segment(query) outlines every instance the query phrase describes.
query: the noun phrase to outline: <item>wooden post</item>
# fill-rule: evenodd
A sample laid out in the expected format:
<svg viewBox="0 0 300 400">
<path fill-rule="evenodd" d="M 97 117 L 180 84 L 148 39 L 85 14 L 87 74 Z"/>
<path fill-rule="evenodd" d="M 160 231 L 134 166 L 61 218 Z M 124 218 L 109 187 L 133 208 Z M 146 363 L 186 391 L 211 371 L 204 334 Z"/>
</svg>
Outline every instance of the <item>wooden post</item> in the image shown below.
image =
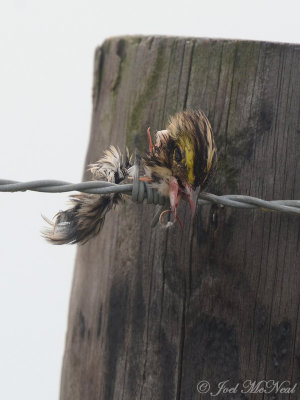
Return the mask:
<svg viewBox="0 0 300 400">
<path fill-rule="evenodd" d="M 299 300 L 300 276 L 299 217 L 255 210 L 242 210 L 212 206 L 199 207 L 193 224 L 188 206 L 181 204 L 179 213 L 184 221 L 183 230 L 176 226 L 169 230 L 159 227 L 151 229 L 151 220 L 156 210 L 154 205 L 128 203 L 116 211 L 112 211 L 107 217 L 104 228 L 99 236 L 78 248 L 70 306 L 67 339 L 62 371 L 61 400 L 208 399 L 210 391 L 216 393 L 218 383 L 230 379 L 229 388 L 239 384 L 236 394 L 221 394 L 219 399 L 265 399 L 264 394 L 241 394 L 244 380 L 257 381 L 266 380 L 299 382 L 300 336 Z M 245 194 L 267 199 L 300 199 L 300 140 L 300 49 L 299 45 L 243 41 L 166 37 L 122 37 L 107 40 L 96 52 L 93 96 L 94 104 L 90 142 L 85 164 L 96 161 L 108 145 L 112 144 L 142 151 L 146 148 L 146 130 L 149 125 L 154 132 L 165 127 L 169 116 L 184 109 L 202 108 L 208 116 L 215 132 L 219 157 L 218 170 L 209 191 L 218 194 Z M 208 393 L 200 394 L 196 385 L 205 379 L 212 386 Z M 285 395 L 273 393 L 276 399 L 286 399 Z M 300 397 L 300 387 L 296 387 L 295 398 Z"/>
</svg>

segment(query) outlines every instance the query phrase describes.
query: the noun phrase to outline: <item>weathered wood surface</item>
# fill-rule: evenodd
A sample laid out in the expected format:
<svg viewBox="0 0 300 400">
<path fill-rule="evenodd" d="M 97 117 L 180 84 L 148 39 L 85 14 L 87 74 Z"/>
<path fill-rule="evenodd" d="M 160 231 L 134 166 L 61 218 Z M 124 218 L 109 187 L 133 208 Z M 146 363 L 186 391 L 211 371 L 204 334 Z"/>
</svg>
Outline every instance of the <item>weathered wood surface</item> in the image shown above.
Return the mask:
<svg viewBox="0 0 300 400">
<path fill-rule="evenodd" d="M 177 226 L 170 230 L 149 228 L 155 206 L 130 204 L 108 215 L 102 234 L 78 249 L 71 299 L 68 329 L 61 381 L 61 400 L 164 399 L 208 399 L 210 395 L 197 393 L 197 382 L 206 379 L 215 392 L 218 382 L 229 379 L 232 385 L 248 379 L 258 381 L 265 379 L 300 381 L 300 323 L 299 319 L 300 279 L 299 218 L 295 216 L 208 206 L 198 209 L 195 221 L 191 224 L 189 208 L 182 204 L 179 211 L 184 221 L 183 231 Z M 165 127 L 169 115 L 186 108 L 201 108 L 206 112 L 213 126 L 219 151 L 219 169 L 209 190 L 218 194 L 246 194 L 268 199 L 299 199 L 300 119 L 300 46 L 295 45 L 253 42 L 160 37 L 126 37 L 109 39 L 96 51 L 93 100 L 94 104 L 90 143 L 85 164 L 96 161 L 109 144 L 143 150 L 146 145 L 146 127 L 151 126 L 152 132 Z M 220 395 L 219 399 L 266 399 L 266 394 L 241 394 L 239 388 L 236 394 Z M 300 397 L 300 386 L 291 398 Z M 287 399 L 286 393 L 273 398 Z"/>
</svg>

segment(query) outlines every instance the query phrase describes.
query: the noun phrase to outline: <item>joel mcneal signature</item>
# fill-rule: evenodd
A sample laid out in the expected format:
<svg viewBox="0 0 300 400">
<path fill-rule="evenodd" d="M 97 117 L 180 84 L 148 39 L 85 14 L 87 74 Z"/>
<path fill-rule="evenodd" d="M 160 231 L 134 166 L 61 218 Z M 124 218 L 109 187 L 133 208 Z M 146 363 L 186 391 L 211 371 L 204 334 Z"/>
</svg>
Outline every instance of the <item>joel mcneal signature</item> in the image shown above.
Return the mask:
<svg viewBox="0 0 300 400">
<path fill-rule="evenodd" d="M 209 382 L 204 380 L 197 383 L 197 391 L 200 393 L 206 393 L 210 392 L 211 397 L 215 397 L 221 394 L 225 394 L 242 393 L 246 394 L 249 393 L 253 394 L 258 393 L 263 393 L 267 394 L 271 393 L 290 394 L 294 394 L 296 390 L 298 383 L 293 384 L 293 386 L 289 380 L 282 381 L 268 380 L 254 381 L 256 380 L 245 380 L 244 382 L 235 384 L 230 383 L 230 379 L 223 381 L 218 383 L 216 391 L 211 391 L 211 386 Z"/>
</svg>

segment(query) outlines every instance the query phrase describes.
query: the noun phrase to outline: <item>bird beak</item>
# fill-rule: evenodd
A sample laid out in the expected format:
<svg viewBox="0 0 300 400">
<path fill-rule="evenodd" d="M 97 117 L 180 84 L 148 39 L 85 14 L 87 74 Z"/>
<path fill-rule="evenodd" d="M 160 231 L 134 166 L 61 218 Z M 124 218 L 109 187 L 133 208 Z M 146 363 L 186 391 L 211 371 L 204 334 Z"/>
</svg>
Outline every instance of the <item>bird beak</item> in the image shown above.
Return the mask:
<svg viewBox="0 0 300 400">
<path fill-rule="evenodd" d="M 185 193 L 188 199 L 192 215 L 193 216 L 194 216 L 196 207 L 196 194 L 195 190 L 193 190 L 190 184 L 186 183 L 184 184 L 185 192 Z"/>
<path fill-rule="evenodd" d="M 178 182 L 176 178 L 172 177 L 169 186 L 169 196 L 172 213 L 173 211 L 176 218 L 177 215 L 177 208 L 182 196 L 180 192 L 180 190 Z"/>
<path fill-rule="evenodd" d="M 183 192 L 187 197 L 189 202 L 189 203 L 192 215 L 193 216 L 194 216 L 196 207 L 196 194 L 191 185 L 187 183 L 184 184 L 184 190 L 180 187 L 176 178 L 172 176 L 169 186 L 169 196 L 172 213 L 173 211 L 176 219 L 177 217 L 177 208 L 182 197 Z"/>
</svg>

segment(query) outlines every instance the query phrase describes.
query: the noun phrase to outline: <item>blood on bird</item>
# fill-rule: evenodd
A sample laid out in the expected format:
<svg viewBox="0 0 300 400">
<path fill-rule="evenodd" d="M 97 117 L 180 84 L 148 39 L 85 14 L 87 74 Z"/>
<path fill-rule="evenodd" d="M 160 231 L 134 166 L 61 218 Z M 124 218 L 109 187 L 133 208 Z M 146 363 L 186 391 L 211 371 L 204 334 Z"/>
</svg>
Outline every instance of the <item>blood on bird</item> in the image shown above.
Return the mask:
<svg viewBox="0 0 300 400">
<path fill-rule="evenodd" d="M 148 139 L 149 143 L 149 151 L 152 156 L 153 152 L 154 147 L 152 141 L 150 129 L 150 127 L 148 127 L 147 132 Z"/>
</svg>

